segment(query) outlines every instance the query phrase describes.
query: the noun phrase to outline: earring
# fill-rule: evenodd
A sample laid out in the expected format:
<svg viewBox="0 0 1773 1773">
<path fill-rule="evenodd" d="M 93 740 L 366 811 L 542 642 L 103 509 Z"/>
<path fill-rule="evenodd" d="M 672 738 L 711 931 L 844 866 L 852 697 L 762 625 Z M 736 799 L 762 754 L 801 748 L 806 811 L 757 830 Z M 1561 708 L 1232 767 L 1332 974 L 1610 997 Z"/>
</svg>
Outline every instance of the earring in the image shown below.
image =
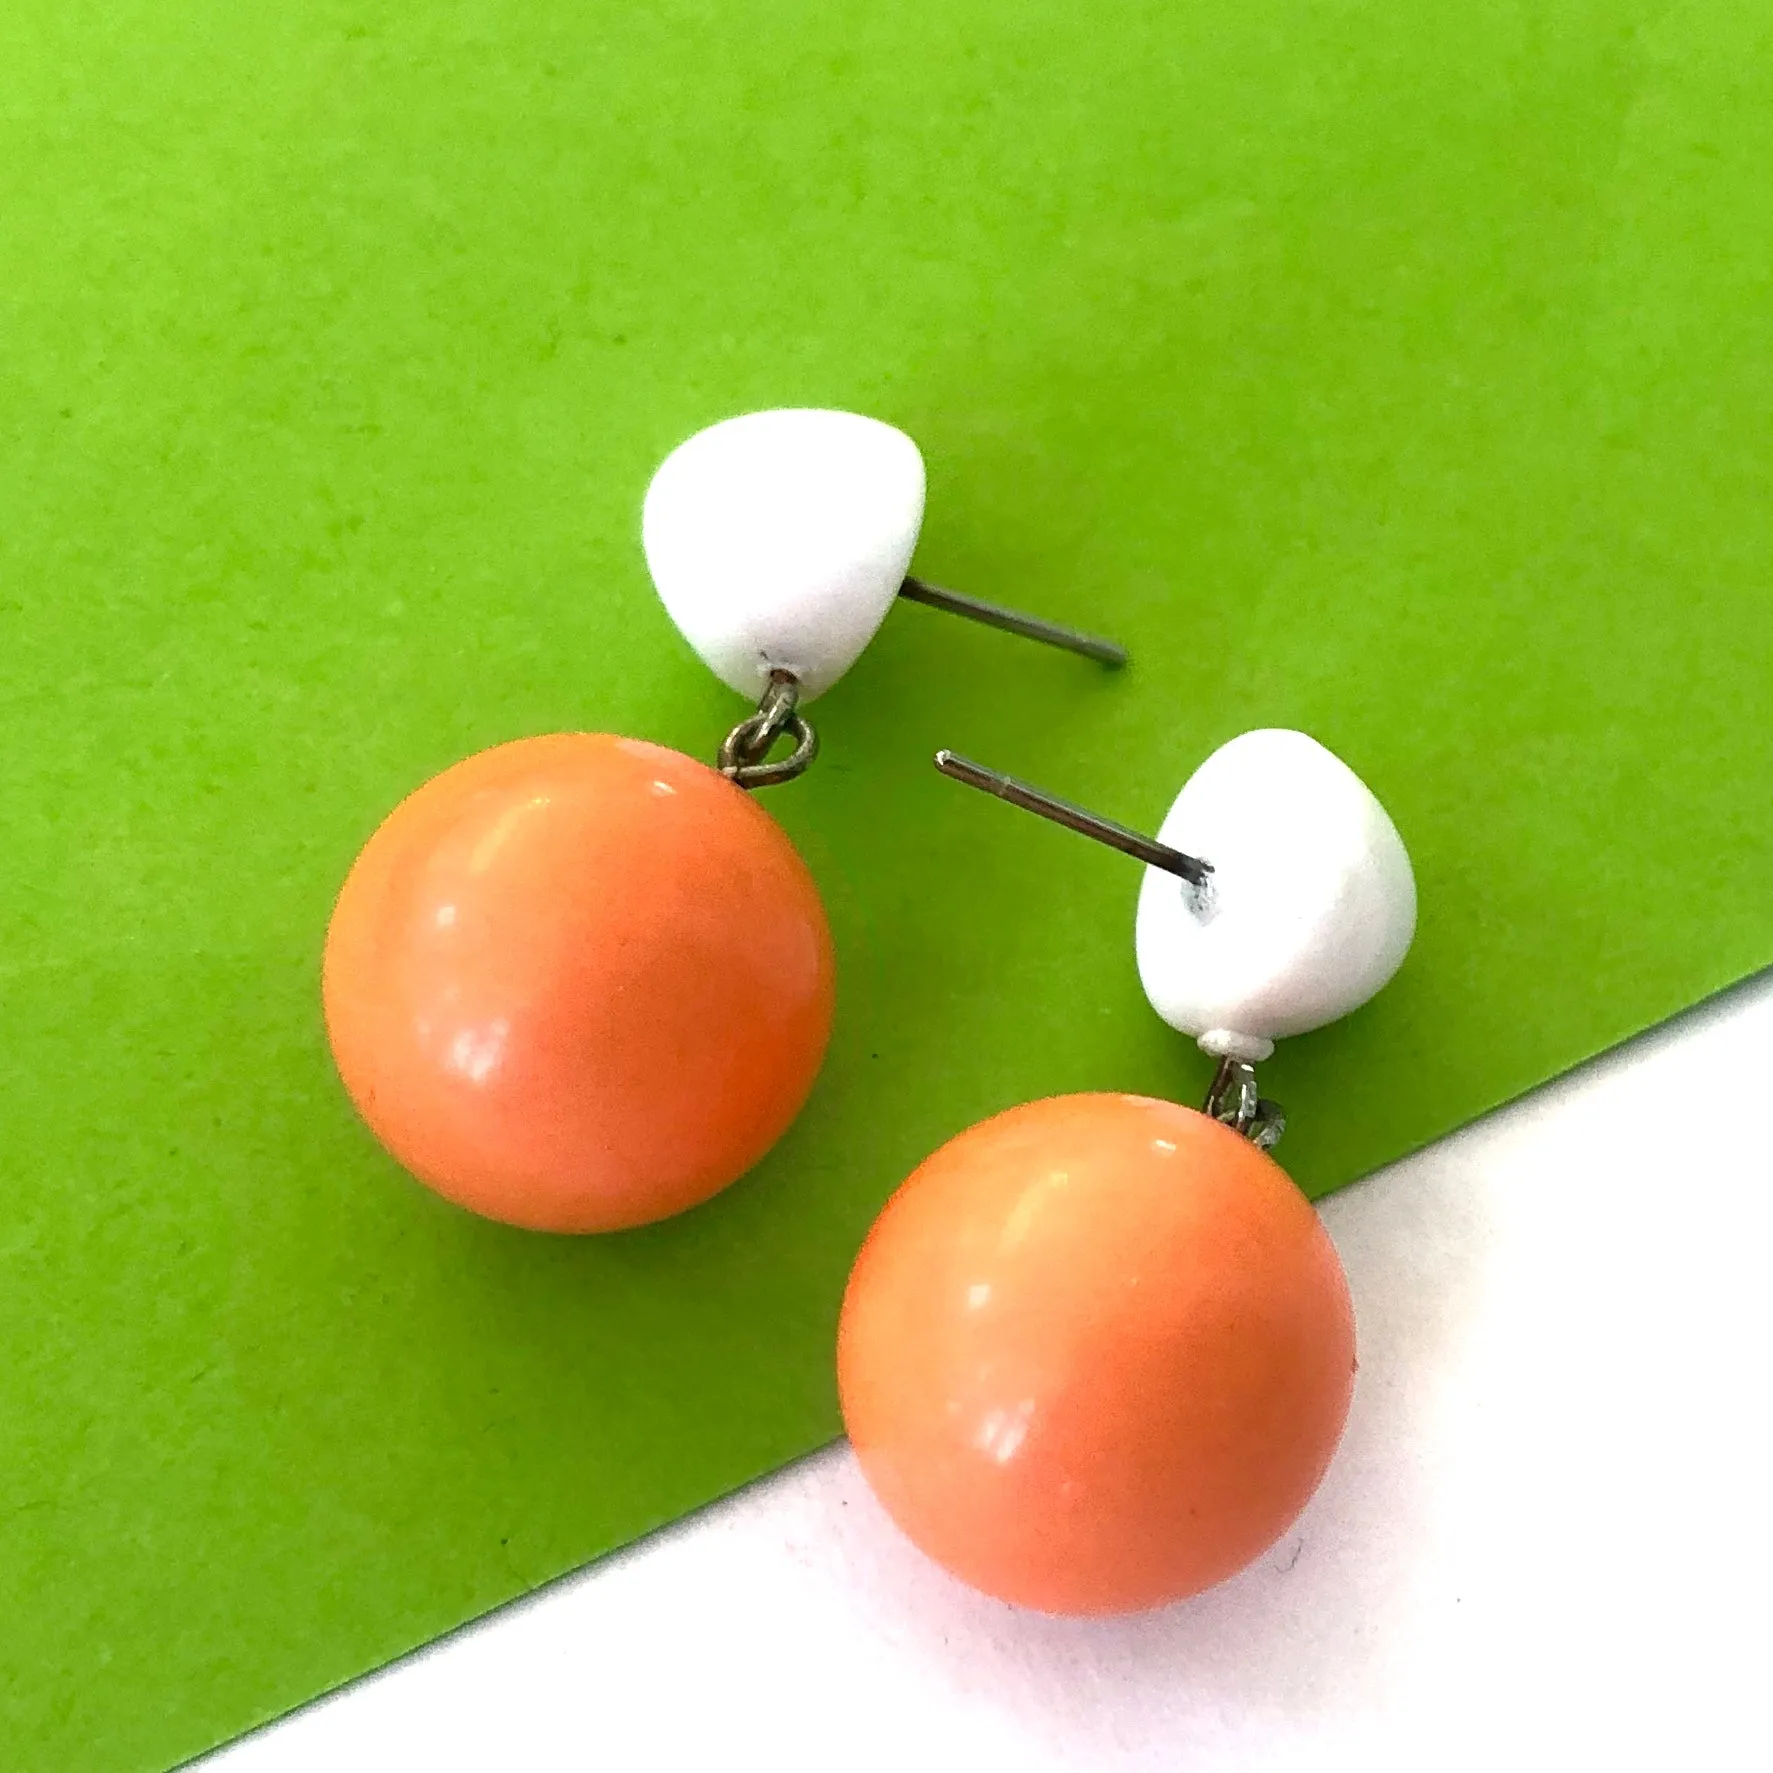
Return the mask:
<svg viewBox="0 0 1773 1773">
<path fill-rule="evenodd" d="M 797 777 L 816 756 L 818 739 L 802 708 L 853 664 L 898 597 L 929 603 L 1118 665 L 1125 657 L 1113 645 L 905 577 L 922 521 L 926 476 L 916 444 L 888 424 L 840 411 L 769 411 L 731 419 L 693 436 L 664 461 L 645 496 L 642 544 L 666 611 L 718 677 L 759 704 L 720 745 L 716 769 L 643 739 L 565 732 L 504 743 L 455 765 L 403 800 L 370 838 L 344 881 L 327 933 L 323 966 L 324 1016 L 337 1069 L 358 1111 L 391 1154 L 437 1193 L 481 1215 L 531 1229 L 589 1233 L 644 1224 L 688 1209 L 737 1179 L 775 1143 L 804 1103 L 821 1065 L 833 1017 L 835 978 L 831 936 L 816 884 L 786 834 L 746 792 Z"/>
<path fill-rule="evenodd" d="M 1135 921 L 1138 970 L 1152 1007 L 1219 1061 L 1204 1111 L 1133 1095 L 1085 1094 L 1034 1101 L 969 1128 L 926 1160 L 888 1201 L 859 1254 L 842 1304 L 836 1363 L 844 1421 L 864 1473 L 889 1514 L 920 1548 L 963 1580 L 997 1598 L 1060 1614 L 1138 1611 L 1192 1595 L 1240 1570 L 1284 1533 L 1317 1487 L 1340 1439 L 1354 1388 L 1354 1320 L 1345 1274 L 1315 1211 L 1268 1153 L 1285 1127 L 1281 1109 L 1258 1094 L 1254 1070 L 1281 1037 L 1323 1025 L 1365 1003 L 1400 967 L 1415 931 L 1416 893 L 1409 857 L 1385 809 L 1343 762 L 1301 732 L 1250 731 L 1215 751 L 1183 788 L 1154 840 L 946 751 L 936 761 L 946 774 L 1119 848 L 1147 863 Z"/>
</svg>

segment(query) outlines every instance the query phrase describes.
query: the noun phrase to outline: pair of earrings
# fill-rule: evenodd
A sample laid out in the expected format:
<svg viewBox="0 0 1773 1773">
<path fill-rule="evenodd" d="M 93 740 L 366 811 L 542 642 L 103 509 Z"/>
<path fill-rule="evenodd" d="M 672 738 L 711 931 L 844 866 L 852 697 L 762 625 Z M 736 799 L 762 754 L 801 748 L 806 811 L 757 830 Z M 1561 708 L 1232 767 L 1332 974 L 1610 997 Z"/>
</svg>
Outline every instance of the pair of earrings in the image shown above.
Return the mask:
<svg viewBox="0 0 1773 1773">
<path fill-rule="evenodd" d="M 1282 1534 L 1316 1487 L 1339 1440 L 1352 1393 L 1355 1335 L 1345 1276 L 1315 1213 L 1268 1154 L 1285 1123 L 1254 1081 L 1276 1038 L 1321 1026 L 1368 1000 L 1402 964 L 1416 921 L 1411 865 L 1388 815 L 1348 767 L 1303 733 L 1259 730 L 1225 744 L 1189 779 L 1154 840 L 948 752 L 942 771 L 1145 861 L 1136 922 L 1137 965 L 1154 1009 L 1220 1061 L 1204 1112 L 1126 1094 L 1059 1097 L 1013 1109 L 963 1133 L 926 1161 L 888 1202 L 861 1251 L 843 1301 L 838 1340 L 839 1398 L 864 1474 L 909 1538 L 961 1578 L 997 1597 L 1059 1613 L 1125 1612 L 1193 1594 L 1241 1568 Z M 804 708 L 853 663 L 901 596 L 1120 664 L 1113 644 L 906 578 L 925 504 L 923 462 L 910 438 L 873 419 L 827 411 L 746 414 L 697 434 L 666 458 L 644 501 L 644 550 L 664 606 L 706 664 L 758 707 L 726 736 L 714 770 L 666 747 L 610 735 L 560 734 L 503 744 L 444 771 L 389 814 L 347 875 L 328 930 L 322 983 L 328 1034 L 347 1092 L 385 1147 L 421 1180 L 471 1211 L 533 1229 L 585 1233 L 639 1225 L 688 1209 L 737 1179 L 775 1143 L 803 1104 L 822 1062 L 835 1006 L 834 950 L 815 883 L 785 834 L 745 791 L 794 778 L 818 751 Z"/>
</svg>

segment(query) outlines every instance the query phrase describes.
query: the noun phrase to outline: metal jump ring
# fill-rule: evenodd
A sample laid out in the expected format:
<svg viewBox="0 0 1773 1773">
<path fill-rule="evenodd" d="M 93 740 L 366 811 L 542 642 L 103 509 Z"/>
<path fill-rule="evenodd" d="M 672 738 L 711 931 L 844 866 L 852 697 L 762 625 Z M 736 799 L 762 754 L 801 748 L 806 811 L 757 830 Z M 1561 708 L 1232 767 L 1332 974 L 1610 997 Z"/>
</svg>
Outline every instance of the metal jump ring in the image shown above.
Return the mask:
<svg viewBox="0 0 1773 1773">
<path fill-rule="evenodd" d="M 1230 1127 L 1261 1150 L 1271 1150 L 1280 1140 L 1286 1128 L 1285 1114 L 1278 1103 L 1260 1096 L 1253 1068 L 1249 1063 L 1228 1056 L 1221 1059 L 1203 1109 L 1208 1116 Z"/>
<path fill-rule="evenodd" d="M 736 725 L 722 742 L 717 757 L 717 768 L 738 786 L 747 790 L 784 783 L 801 775 L 817 756 L 819 743 L 815 729 L 798 710 L 799 684 L 791 672 L 774 670 L 757 711 Z M 786 734 L 795 740 L 795 749 L 782 759 L 768 762 L 768 754 L 778 738 Z"/>
<path fill-rule="evenodd" d="M 782 783 L 794 779 L 804 772 L 817 755 L 819 743 L 816 731 L 803 716 L 795 713 L 776 731 L 789 733 L 797 742 L 793 752 L 774 762 L 744 762 L 753 745 L 749 730 L 757 717 L 752 717 L 734 729 L 720 747 L 717 768 L 738 786 L 748 790 Z"/>
</svg>

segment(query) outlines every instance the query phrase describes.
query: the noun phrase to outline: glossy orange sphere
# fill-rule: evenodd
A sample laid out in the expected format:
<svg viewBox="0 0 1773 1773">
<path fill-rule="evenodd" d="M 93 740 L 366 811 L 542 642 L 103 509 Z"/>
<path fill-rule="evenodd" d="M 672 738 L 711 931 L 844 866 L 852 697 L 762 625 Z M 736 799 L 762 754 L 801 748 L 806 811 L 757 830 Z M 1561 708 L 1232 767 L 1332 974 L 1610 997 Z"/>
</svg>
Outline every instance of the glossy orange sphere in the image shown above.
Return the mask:
<svg viewBox="0 0 1773 1773">
<path fill-rule="evenodd" d="M 345 880 L 327 935 L 323 987 L 327 1027 L 341 1077 L 360 1112 L 393 1156 L 440 1194 L 486 1217 L 544 1231 L 589 1232 L 635 1226 L 684 1211 L 734 1181 L 773 1145 L 803 1104 L 822 1062 L 834 1009 L 834 953 L 817 886 L 783 830 L 743 791 L 704 764 L 658 745 L 606 735 L 558 734 L 505 744 L 456 764 L 401 803 L 371 838 Z"/>
<path fill-rule="evenodd" d="M 888 1202 L 858 1257 L 843 1305 L 837 1363 L 844 1419 L 864 1472 L 885 1507 L 916 1544 L 961 1579 L 998 1598 L 1059 1614 L 1104 1614 L 1146 1609 L 1196 1593 L 1241 1569 L 1281 1535 L 1316 1489 L 1340 1438 L 1352 1395 L 1355 1348 L 1351 1301 L 1338 1256 L 1312 1208 L 1276 1163 L 1226 1127 L 1172 1102 L 1097 1093 L 1035 1101 L 971 1128 L 930 1157 Z"/>
</svg>

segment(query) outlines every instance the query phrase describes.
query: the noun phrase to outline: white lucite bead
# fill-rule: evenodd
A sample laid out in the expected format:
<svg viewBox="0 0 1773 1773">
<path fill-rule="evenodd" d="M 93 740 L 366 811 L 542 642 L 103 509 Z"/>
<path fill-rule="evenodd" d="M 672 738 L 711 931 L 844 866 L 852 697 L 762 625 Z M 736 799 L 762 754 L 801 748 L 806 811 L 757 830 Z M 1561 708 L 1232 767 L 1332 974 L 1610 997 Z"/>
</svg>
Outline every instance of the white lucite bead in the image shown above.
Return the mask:
<svg viewBox="0 0 1773 1773">
<path fill-rule="evenodd" d="M 751 699 L 761 694 L 773 669 L 787 669 L 800 680 L 803 701 L 826 691 L 851 666 L 885 619 L 906 573 L 919 535 L 925 500 L 925 468 L 916 444 L 904 433 L 878 420 L 840 411 L 782 408 L 727 419 L 692 436 L 668 456 L 651 481 L 643 507 L 643 544 L 652 578 L 670 617 L 720 680 Z"/>
<path fill-rule="evenodd" d="M 1362 781 L 1325 747 L 1301 732 L 1269 728 L 1242 734 L 1216 750 L 1188 780 L 1162 824 L 1159 841 L 1211 863 L 1215 873 L 1199 894 L 1176 876 L 1147 868 L 1135 918 L 1137 962 L 1145 992 L 1161 1018 L 1214 1053 L 1254 1061 L 1267 1057 L 1274 1039 L 1320 1027 L 1365 1003 L 1392 978 L 1406 955 L 1416 926 L 1416 890 L 1408 854 L 1388 814 Z"/>
</svg>

